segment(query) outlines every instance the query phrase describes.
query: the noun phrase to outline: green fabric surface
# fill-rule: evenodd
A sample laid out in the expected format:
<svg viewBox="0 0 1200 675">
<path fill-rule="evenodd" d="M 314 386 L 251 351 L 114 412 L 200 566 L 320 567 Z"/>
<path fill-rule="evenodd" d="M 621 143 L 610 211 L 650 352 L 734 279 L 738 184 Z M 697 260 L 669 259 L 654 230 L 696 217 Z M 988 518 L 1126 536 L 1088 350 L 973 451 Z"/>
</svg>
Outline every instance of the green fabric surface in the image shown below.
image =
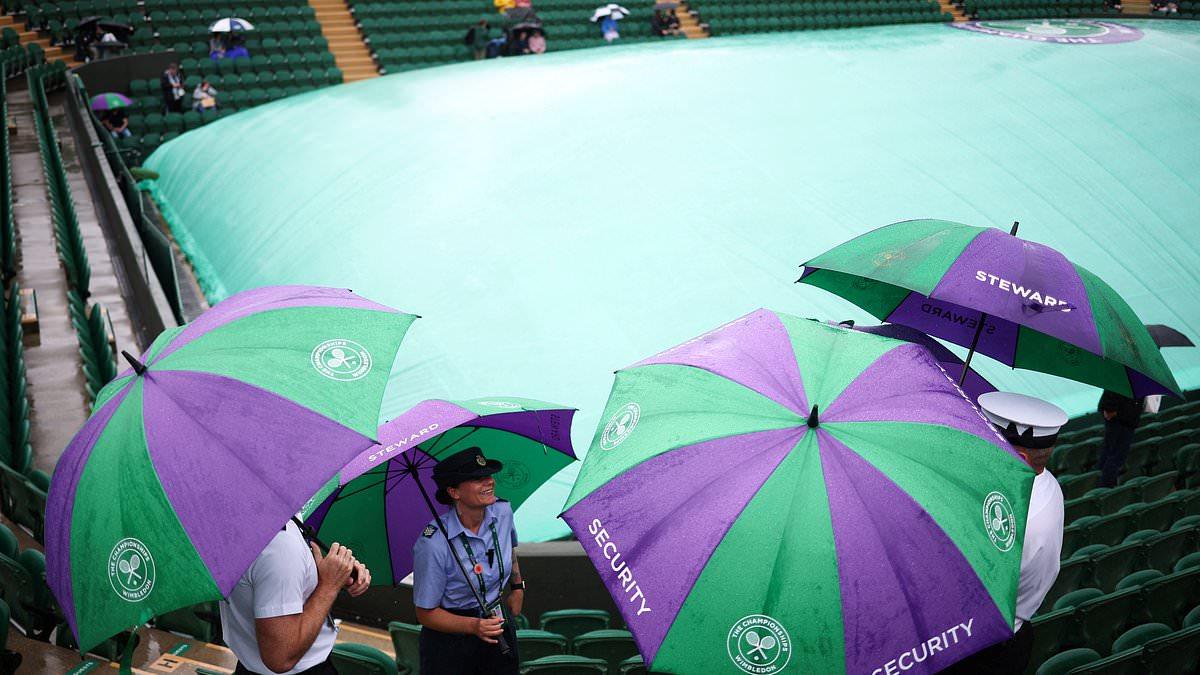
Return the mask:
<svg viewBox="0 0 1200 675">
<path fill-rule="evenodd" d="M 313 92 L 230 116 L 166 143 L 146 161 L 174 234 L 196 266 L 210 301 L 252 286 L 298 282 L 347 287 L 383 303 L 423 315 L 393 369 L 383 420 L 426 398 L 460 399 L 502 391 L 579 407 L 574 440 L 582 455 L 601 416 L 613 371 L 761 306 L 817 318 L 867 320 L 865 312 L 819 288 L 794 284 L 801 263 L 852 237 L 900 219 L 933 218 L 1004 228 L 1020 219 L 1022 236 L 1052 246 L 1105 279 L 1147 323 L 1165 323 L 1200 338 L 1200 240 L 1194 235 L 1200 195 L 1200 30 L 1194 22 L 1125 21 L 1146 31 L 1141 41 L 1111 45 L 1055 45 L 987 36 L 936 25 L 909 25 L 678 41 L 467 63 L 393 75 Z M 1076 414 L 1093 408 L 1100 390 L 1039 373 L 1015 372 L 981 357 L 972 364 L 1002 389 L 1042 396 Z M 517 513 L 522 542 L 563 535 L 568 529 L 556 519 L 576 471 L 567 468 Z M 1200 350 L 1174 349 L 1164 353 L 1182 387 L 1200 386 Z"/>
</svg>

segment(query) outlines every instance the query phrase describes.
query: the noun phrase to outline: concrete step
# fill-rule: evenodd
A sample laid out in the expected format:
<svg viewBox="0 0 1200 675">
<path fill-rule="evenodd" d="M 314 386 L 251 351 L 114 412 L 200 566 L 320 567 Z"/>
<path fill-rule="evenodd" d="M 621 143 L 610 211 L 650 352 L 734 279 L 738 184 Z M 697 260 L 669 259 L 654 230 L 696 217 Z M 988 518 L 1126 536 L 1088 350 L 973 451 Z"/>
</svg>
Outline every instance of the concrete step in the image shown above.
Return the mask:
<svg viewBox="0 0 1200 675">
<path fill-rule="evenodd" d="M 335 57 L 338 68 L 344 71 L 350 68 L 362 67 L 365 68 L 375 69 L 375 64 L 373 59 L 368 55 L 363 56 L 347 57 Z"/>
</svg>

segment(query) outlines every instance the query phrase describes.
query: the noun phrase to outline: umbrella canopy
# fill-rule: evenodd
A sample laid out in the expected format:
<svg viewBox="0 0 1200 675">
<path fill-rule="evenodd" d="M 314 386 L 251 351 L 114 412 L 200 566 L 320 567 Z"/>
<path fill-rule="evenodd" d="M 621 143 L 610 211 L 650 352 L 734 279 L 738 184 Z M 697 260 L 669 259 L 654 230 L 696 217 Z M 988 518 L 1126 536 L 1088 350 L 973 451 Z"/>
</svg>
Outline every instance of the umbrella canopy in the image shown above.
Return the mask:
<svg viewBox="0 0 1200 675">
<path fill-rule="evenodd" d="M 805 263 L 800 282 L 817 286 L 844 297 L 883 321 L 905 325 L 959 345 L 968 346 L 1007 365 L 1054 374 L 1133 397 L 1167 393 L 1179 396 L 1179 387 L 1145 327 L 1127 303 L 1103 280 L 1050 247 L 1021 239 L 1004 231 L 939 220 L 910 220 L 878 228 L 838 246 Z"/>
<path fill-rule="evenodd" d="M 589 21 L 595 22 L 610 16 L 614 19 L 619 20 L 628 16 L 629 12 L 626 8 L 614 3 L 610 3 L 602 7 L 598 7 Z"/>
<path fill-rule="evenodd" d="M 378 429 L 379 444 L 361 453 L 305 505 L 303 516 L 323 541 L 346 544 L 371 571 L 373 585 L 394 585 L 413 571 L 412 546 L 433 516 L 425 500 L 436 492 L 431 472 L 439 459 L 473 446 L 479 446 L 488 458 L 500 460 L 505 466 L 495 477 L 497 494 L 518 508 L 537 488 L 576 458 L 570 443 L 570 429 L 575 410 L 554 404 L 520 398 L 492 397 L 463 401 L 426 400 Z M 439 515 L 449 508 L 439 504 L 434 507 Z"/>
<path fill-rule="evenodd" d="M 132 105 L 132 100 L 124 95 L 119 93 L 111 92 L 105 92 L 92 97 L 91 102 L 91 109 L 94 111 L 104 111 L 119 108 L 127 107 Z"/>
<path fill-rule="evenodd" d="M 562 515 L 583 545 L 623 615 L 650 670 L 681 673 L 766 673 L 785 672 L 871 673 L 907 654 L 908 673 L 931 673 L 1011 635 L 1026 514 L 1034 474 L 958 390 L 923 347 L 761 309 L 709 333 L 618 372 L 601 424 Z"/>
<path fill-rule="evenodd" d="M 505 16 L 506 21 L 514 28 L 523 23 L 541 25 L 542 21 L 531 7 L 517 7 L 509 10 Z"/>
<path fill-rule="evenodd" d="M 938 364 L 946 373 L 957 380 L 963 371 L 964 361 L 935 339 L 915 329 L 895 324 L 884 324 L 876 326 L 856 326 L 850 324 L 855 330 L 922 345 L 930 350 Z M 960 387 L 972 402 L 976 402 L 981 394 L 997 390 L 998 389 L 975 371 L 968 368 L 965 378 Z"/>
<path fill-rule="evenodd" d="M 678 8 L 678 2 L 668 1 L 660 1 L 655 4 L 654 9 L 657 10 L 669 10 Z"/>
<path fill-rule="evenodd" d="M 1158 347 L 1195 347 L 1194 342 L 1180 331 L 1169 326 L 1158 324 L 1148 324 L 1146 327 Z"/>
<path fill-rule="evenodd" d="M 84 652 L 121 630 L 173 609 L 225 596 L 286 520 L 351 459 L 375 444 L 379 407 L 400 342 L 415 317 L 372 302 L 340 289 L 291 286 L 260 288 L 232 296 L 186 326 L 165 331 L 136 362 L 135 370 L 123 373 L 98 393 L 93 414 L 63 452 L 55 470 L 47 501 L 47 580 Z"/>
<path fill-rule="evenodd" d="M 224 33 L 248 31 L 256 30 L 254 25 L 244 19 L 233 17 L 229 17 L 216 20 L 209 28 L 209 33 Z"/>
</svg>

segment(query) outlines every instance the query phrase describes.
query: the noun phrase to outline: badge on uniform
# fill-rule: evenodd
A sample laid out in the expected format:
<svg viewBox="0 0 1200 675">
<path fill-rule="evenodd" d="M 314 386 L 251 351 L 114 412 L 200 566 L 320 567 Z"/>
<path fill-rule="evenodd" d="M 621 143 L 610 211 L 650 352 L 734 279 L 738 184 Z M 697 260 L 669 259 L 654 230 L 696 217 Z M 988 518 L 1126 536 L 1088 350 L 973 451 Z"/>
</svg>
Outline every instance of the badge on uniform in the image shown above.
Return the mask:
<svg viewBox="0 0 1200 675">
<path fill-rule="evenodd" d="M 422 536 L 426 538 L 432 537 L 437 530 L 434 525 L 427 525 L 425 529 L 422 532 Z"/>
</svg>

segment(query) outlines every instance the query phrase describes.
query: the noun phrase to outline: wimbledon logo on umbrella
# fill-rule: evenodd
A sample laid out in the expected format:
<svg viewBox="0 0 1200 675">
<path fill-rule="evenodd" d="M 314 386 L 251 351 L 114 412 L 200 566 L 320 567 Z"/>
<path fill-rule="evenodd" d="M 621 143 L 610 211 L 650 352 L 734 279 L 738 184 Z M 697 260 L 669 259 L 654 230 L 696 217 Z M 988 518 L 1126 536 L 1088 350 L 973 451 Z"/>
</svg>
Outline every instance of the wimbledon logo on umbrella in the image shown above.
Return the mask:
<svg viewBox="0 0 1200 675">
<path fill-rule="evenodd" d="M 1003 552 L 1009 551 L 1013 546 L 1016 535 L 1016 521 L 1014 512 L 1008 500 L 1002 493 L 993 491 L 985 498 L 983 506 L 983 516 L 985 528 L 994 546 L 999 550 Z"/>
<path fill-rule="evenodd" d="M 322 375 L 330 379 L 342 381 L 354 381 L 366 376 L 371 371 L 372 361 L 370 353 L 359 343 L 344 339 L 331 339 L 321 343 L 311 353 L 311 364 Z"/>
<path fill-rule="evenodd" d="M 115 592 L 124 600 L 131 602 L 140 602 L 152 591 L 155 580 L 155 563 L 147 548 L 140 540 L 133 538 L 124 538 L 117 543 L 112 550 L 108 562 L 108 577 Z"/>
<path fill-rule="evenodd" d="M 766 675 L 784 670 L 790 660 L 792 647 L 789 634 L 779 622 L 770 616 L 754 614 L 744 617 L 736 622 L 731 628 L 727 636 L 727 653 L 732 662 L 741 670 L 752 675 Z"/>
<path fill-rule="evenodd" d="M 616 447 L 626 439 L 634 430 L 640 418 L 640 406 L 636 403 L 630 402 L 621 407 L 610 419 L 603 430 L 600 442 L 601 449 L 610 450 Z"/>
</svg>

